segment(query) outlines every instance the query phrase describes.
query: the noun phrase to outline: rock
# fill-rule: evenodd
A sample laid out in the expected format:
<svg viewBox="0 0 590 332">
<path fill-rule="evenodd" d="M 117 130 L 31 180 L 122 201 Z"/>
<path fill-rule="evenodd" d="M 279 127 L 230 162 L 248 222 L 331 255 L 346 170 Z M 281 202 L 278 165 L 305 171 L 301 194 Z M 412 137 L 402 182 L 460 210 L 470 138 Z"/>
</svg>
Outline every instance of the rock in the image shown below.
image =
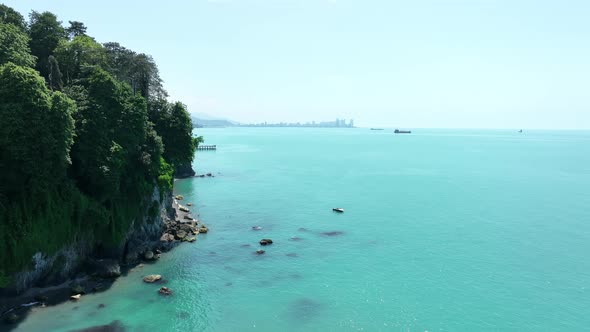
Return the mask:
<svg viewBox="0 0 590 332">
<path fill-rule="evenodd" d="M 165 295 L 170 295 L 172 294 L 172 290 L 166 287 L 161 287 L 158 292 L 160 293 L 158 294 Z"/>
<path fill-rule="evenodd" d="M 101 305 L 100 303 L 97 307 L 100 309 L 107 307 L 106 306 L 106 305 L 101 303 Z"/>
<path fill-rule="evenodd" d="M 144 258 L 147 260 L 152 260 L 154 257 L 154 253 L 151 251 L 149 250 L 144 253 Z"/>
<path fill-rule="evenodd" d="M 191 238 L 187 238 L 186 241 L 189 242 L 195 242 L 196 241 L 196 237 L 189 237 Z"/>
<path fill-rule="evenodd" d="M 157 249 L 155 250 L 155 254 L 160 254 L 163 252 L 161 250 Z M 143 266 L 141 263 L 140 266 Z"/>
<path fill-rule="evenodd" d="M 265 250 L 260 249 L 256 251 L 256 254 L 260 255 L 265 253 Z"/>
<path fill-rule="evenodd" d="M 153 274 L 152 275 L 148 275 L 143 278 L 143 281 L 147 283 L 153 283 L 162 279 L 162 277 L 161 275 Z"/>
<path fill-rule="evenodd" d="M 80 299 L 82 295 L 80 294 L 76 294 L 78 295 L 74 295 L 70 296 L 70 299 L 76 301 L 80 300 Z"/>
<path fill-rule="evenodd" d="M 176 239 L 182 240 L 183 239 L 187 236 L 187 232 L 183 230 L 178 230 L 180 231 L 177 231 L 176 235 Z"/>
<path fill-rule="evenodd" d="M 210 173 L 207 173 L 206 175 L 207 177 L 211 177 L 214 176 Z"/>
<path fill-rule="evenodd" d="M 90 264 L 92 264 L 96 275 L 102 278 L 118 278 L 121 274 L 121 269 L 118 261 L 111 259 L 103 259 L 101 260 L 94 261 Z"/>
<path fill-rule="evenodd" d="M 48 301 L 49 300 L 48 296 L 39 294 L 34 297 L 34 299 L 35 301 L 43 303 Z"/>
<path fill-rule="evenodd" d="M 187 203 L 187 206 L 192 206 L 194 204 L 190 203 Z"/>
<path fill-rule="evenodd" d="M 14 313 L 9 313 L 4 319 L 5 322 L 9 324 L 13 324 L 17 322 L 19 320 L 19 316 Z"/>
<path fill-rule="evenodd" d="M 185 198 L 181 195 L 176 195 L 175 198 L 177 200 L 182 200 Z"/>
<path fill-rule="evenodd" d="M 85 293 L 84 287 L 83 287 L 80 285 L 75 285 L 71 290 L 72 294 L 81 294 Z"/>
<path fill-rule="evenodd" d="M 201 226 L 199 229 L 199 233 L 206 233 L 208 232 L 208 228 L 205 226 Z"/>
<path fill-rule="evenodd" d="M 191 211 L 186 207 L 180 205 L 179 208 L 180 211 L 188 213 Z"/>
<path fill-rule="evenodd" d="M 268 245 L 273 243 L 274 242 L 270 239 L 263 239 L 259 241 L 260 245 L 264 245 L 262 246 Z"/>
<path fill-rule="evenodd" d="M 161 236 L 160 241 L 165 242 L 170 242 L 174 241 L 175 238 L 174 235 L 167 233 L 165 233 Z"/>
<path fill-rule="evenodd" d="M 183 219 L 190 220 L 192 221 L 193 220 L 192 216 L 188 215 L 184 215 Z"/>
</svg>

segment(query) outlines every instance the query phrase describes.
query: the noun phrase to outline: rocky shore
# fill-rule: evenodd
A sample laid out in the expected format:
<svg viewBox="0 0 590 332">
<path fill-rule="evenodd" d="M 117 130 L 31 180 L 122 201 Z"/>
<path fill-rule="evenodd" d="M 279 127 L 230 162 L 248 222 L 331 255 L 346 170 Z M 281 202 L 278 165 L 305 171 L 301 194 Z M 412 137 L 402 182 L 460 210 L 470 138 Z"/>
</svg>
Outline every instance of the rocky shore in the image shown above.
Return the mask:
<svg viewBox="0 0 590 332">
<path fill-rule="evenodd" d="M 75 274 L 62 282 L 47 286 L 45 281 L 38 281 L 39 287 L 33 287 L 20 294 L 0 294 L 0 331 L 12 329 L 19 321 L 23 320 L 33 307 L 40 307 L 58 304 L 70 300 L 77 301 L 86 294 L 104 291 L 108 289 L 119 276 L 127 274 L 131 269 L 140 264 L 149 262 L 153 263 L 158 260 L 163 253 L 170 250 L 182 242 L 195 242 L 198 233 L 208 233 L 208 228 L 190 214 L 191 203 L 182 204 L 184 198 L 180 195 L 165 198 L 165 205 L 156 223 L 145 222 L 134 226 L 129 232 L 127 239 L 121 248 L 112 249 L 108 251 L 98 252 L 85 258 L 83 263 L 78 266 Z M 51 273 L 45 272 L 45 277 L 54 278 Z M 169 294 L 169 290 L 161 290 L 162 294 Z M 82 254 L 78 252 L 78 260 Z M 42 278 L 35 274 L 34 278 Z"/>
</svg>

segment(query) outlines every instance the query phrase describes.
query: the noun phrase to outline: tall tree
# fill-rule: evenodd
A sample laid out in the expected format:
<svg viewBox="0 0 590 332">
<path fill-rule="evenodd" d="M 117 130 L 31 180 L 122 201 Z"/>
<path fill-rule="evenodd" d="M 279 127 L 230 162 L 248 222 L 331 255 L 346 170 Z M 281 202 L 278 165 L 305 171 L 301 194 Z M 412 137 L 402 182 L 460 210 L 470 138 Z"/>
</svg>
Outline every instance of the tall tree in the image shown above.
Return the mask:
<svg viewBox="0 0 590 332">
<path fill-rule="evenodd" d="M 80 77 L 82 70 L 85 66 L 96 66 L 105 67 L 107 64 L 107 56 L 106 51 L 102 45 L 98 43 L 92 38 L 81 34 L 70 41 L 65 40 L 61 40 L 54 53 L 63 74 L 64 74 L 66 83 L 70 83 L 74 80 Z"/>
<path fill-rule="evenodd" d="M 0 4 L 0 23 L 11 24 L 15 26 L 22 31 L 26 31 L 26 24 L 24 19 L 22 15 L 13 9 L 3 4 Z"/>
<path fill-rule="evenodd" d="M 62 76 L 63 76 L 60 70 L 59 65 L 57 61 L 53 55 L 52 55 L 50 56 L 49 57 L 49 85 L 50 89 L 56 91 L 60 91 L 62 88 Z"/>
<path fill-rule="evenodd" d="M 42 78 L 33 69 L 18 66 L 11 63 L 0 66 L 0 117 L 2 121 L 0 128 L 0 182 L 8 186 L 8 192 L 20 192 L 25 189 L 30 192 L 41 193 L 62 180 L 69 162 L 69 153 L 73 140 L 73 121 L 71 115 L 75 108 L 74 103 L 64 95 L 58 92 L 52 93 L 48 90 Z"/>
<path fill-rule="evenodd" d="M 12 62 L 18 65 L 28 67 L 33 67 L 35 64 L 35 58 L 30 54 L 29 45 L 28 47 L 29 38 L 27 35 L 14 25 L 8 24 L 0 23 L 0 64 L 3 64 L 7 62 Z"/>
<path fill-rule="evenodd" d="M 46 80 L 48 80 L 49 72 L 49 56 L 52 55 L 60 40 L 66 39 L 66 33 L 60 22 L 53 13 L 47 12 L 39 13 L 33 10 L 30 15 L 29 30 L 29 34 L 31 39 L 29 43 L 32 54 L 37 57 L 37 63 L 36 68 Z"/>
<path fill-rule="evenodd" d="M 65 29 L 66 32 L 69 38 L 72 39 L 78 36 L 85 36 L 86 34 L 87 27 L 82 22 L 76 21 L 68 21 L 70 25 L 69 27 Z"/>
</svg>

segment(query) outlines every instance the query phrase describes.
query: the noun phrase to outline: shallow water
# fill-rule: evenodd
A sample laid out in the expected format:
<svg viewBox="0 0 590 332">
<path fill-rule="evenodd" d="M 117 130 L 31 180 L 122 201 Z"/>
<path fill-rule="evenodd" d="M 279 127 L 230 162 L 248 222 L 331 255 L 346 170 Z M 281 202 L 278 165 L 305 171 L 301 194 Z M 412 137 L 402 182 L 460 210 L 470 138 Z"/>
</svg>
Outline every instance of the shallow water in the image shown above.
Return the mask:
<svg viewBox="0 0 590 332">
<path fill-rule="evenodd" d="M 81 301 L 36 310 L 19 326 L 18 331 L 65 331 L 118 321 L 129 331 L 481 331 L 529 331 L 586 330 L 590 324 L 590 259 L 590 132 L 499 131 L 453 130 L 417 130 L 409 135 L 395 135 L 390 131 L 372 131 L 365 129 L 344 129 L 228 128 L 199 130 L 209 144 L 217 144 L 219 150 L 199 152 L 195 165 L 198 173 L 213 172 L 217 177 L 180 180 L 175 183 L 175 192 L 185 195 L 185 202 L 192 202 L 211 232 L 199 236 L 195 244 L 184 244 L 165 254 L 157 264 L 145 266 L 118 280 L 110 290 L 100 294 L 84 296 Z M 157 286 L 143 283 L 141 277 L 151 273 L 162 274 L 175 293 L 168 298 L 157 295 Z M 254 255 L 261 237 L 274 239 L 264 255 Z M 344 214 L 331 212 L 332 207 L 344 207 Z M 251 230 L 257 224 L 262 230 Z"/>
</svg>

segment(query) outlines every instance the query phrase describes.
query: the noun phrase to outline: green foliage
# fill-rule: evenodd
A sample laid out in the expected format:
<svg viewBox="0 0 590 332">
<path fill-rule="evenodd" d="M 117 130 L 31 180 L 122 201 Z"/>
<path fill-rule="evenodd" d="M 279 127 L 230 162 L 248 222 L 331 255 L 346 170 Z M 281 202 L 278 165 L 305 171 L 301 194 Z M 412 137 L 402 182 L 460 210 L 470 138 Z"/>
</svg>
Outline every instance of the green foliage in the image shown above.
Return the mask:
<svg viewBox="0 0 590 332">
<path fill-rule="evenodd" d="M 150 56 L 133 52 L 115 43 L 101 45 L 86 34 L 86 28 L 81 22 L 71 22 L 67 32 L 53 13 L 31 12 L 28 37 L 24 33 L 24 19 L 10 8 L 0 4 L 0 151 L 0 288 L 10 283 L 11 274 L 28 266 L 34 253 L 53 254 L 66 245 L 78 241 L 88 241 L 91 245 L 116 246 L 126 237 L 133 222 L 158 213 L 158 205 L 150 201 L 155 184 L 159 186 L 161 195 L 172 192 L 174 165 L 191 162 L 195 148 L 203 138 L 192 138 L 192 126 L 185 106 L 180 103 L 171 104 L 166 101 L 156 64 Z M 72 40 L 66 40 L 66 31 Z M 38 59 L 35 72 L 35 55 Z"/>
<path fill-rule="evenodd" d="M 30 48 L 33 55 L 37 57 L 37 62 L 36 69 L 40 72 L 43 77 L 47 79 L 49 75 L 49 66 L 48 59 L 50 55 L 53 55 L 53 52 L 61 40 L 66 39 L 66 33 L 60 22 L 54 14 L 47 12 L 39 13 L 35 11 L 32 11 L 29 17 L 30 21 L 29 24 Z"/>
<path fill-rule="evenodd" d="M 78 36 L 82 36 L 86 35 L 86 32 L 87 28 L 84 24 L 84 23 L 77 21 L 68 21 L 70 25 L 69 27 L 65 29 L 66 33 L 69 37 L 71 39 L 73 39 Z"/>
<path fill-rule="evenodd" d="M 172 104 L 163 99 L 159 99 L 150 103 L 150 112 L 149 110 L 150 119 L 155 125 L 157 132 L 161 135 L 164 146 L 164 151 L 163 155 L 166 160 L 171 162 L 175 166 L 191 163 L 199 140 L 195 141 L 192 136 L 192 124 L 190 115 L 183 104 L 179 102 Z"/>
<path fill-rule="evenodd" d="M 25 32 L 26 30 L 26 26 L 25 21 L 22 15 L 11 8 L 3 4 L 0 4 L 0 23 L 7 24 L 11 24 L 18 28 L 20 31 Z"/>
<path fill-rule="evenodd" d="M 76 107 L 70 99 L 59 93 L 52 93 L 47 88 L 43 80 L 33 69 L 21 67 L 11 63 L 0 66 L 0 117 L 2 121 L 0 128 L 0 149 L 2 164 L 0 164 L 0 181 L 5 184 L 4 190 L 8 193 L 16 193 L 27 187 L 33 192 L 41 192 L 55 185 L 65 174 L 67 164 L 69 160 L 68 153 L 72 143 L 73 129 L 73 121 L 71 115 Z"/>
<path fill-rule="evenodd" d="M 162 192 L 171 192 L 173 187 L 174 172 L 174 168 L 169 164 L 161 157 L 160 166 L 158 180 L 158 184 Z"/>
<path fill-rule="evenodd" d="M 35 57 L 30 54 L 29 45 L 28 47 L 29 38 L 25 33 L 14 25 L 10 24 L 4 24 L 0 23 L 0 65 L 8 62 L 12 62 L 18 65 L 28 67 L 33 67 L 35 64 Z"/>
<path fill-rule="evenodd" d="M 85 35 L 78 35 L 72 41 L 65 40 L 61 40 L 54 51 L 60 69 L 64 76 L 67 85 L 69 84 L 74 80 L 81 78 L 83 68 L 89 66 L 94 66 L 105 67 L 107 62 L 107 56 L 106 51 L 102 45 L 98 43 L 92 38 Z"/>
</svg>

